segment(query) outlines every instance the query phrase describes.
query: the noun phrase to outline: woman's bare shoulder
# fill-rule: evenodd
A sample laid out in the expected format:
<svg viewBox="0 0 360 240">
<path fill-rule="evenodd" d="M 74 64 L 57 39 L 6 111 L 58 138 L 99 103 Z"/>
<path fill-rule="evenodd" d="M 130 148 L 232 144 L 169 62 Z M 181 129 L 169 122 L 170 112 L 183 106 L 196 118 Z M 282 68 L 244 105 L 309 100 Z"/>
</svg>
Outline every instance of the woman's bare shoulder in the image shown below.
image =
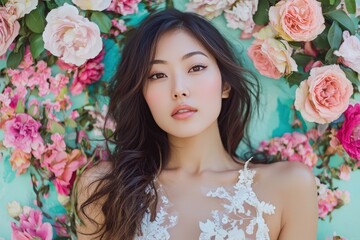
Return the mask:
<svg viewBox="0 0 360 240">
<path fill-rule="evenodd" d="M 87 188 L 101 179 L 107 174 L 111 171 L 112 167 L 111 162 L 107 161 L 100 161 L 85 170 L 79 177 L 78 182 L 78 187 L 83 188 L 87 189 Z"/>
</svg>

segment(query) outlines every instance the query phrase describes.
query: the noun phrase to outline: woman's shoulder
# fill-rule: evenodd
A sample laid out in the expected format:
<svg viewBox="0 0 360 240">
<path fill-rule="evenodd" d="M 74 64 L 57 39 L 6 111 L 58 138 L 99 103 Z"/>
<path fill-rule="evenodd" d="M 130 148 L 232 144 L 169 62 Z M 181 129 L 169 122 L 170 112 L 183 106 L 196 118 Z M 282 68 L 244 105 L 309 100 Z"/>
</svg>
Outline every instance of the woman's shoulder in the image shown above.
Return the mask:
<svg viewBox="0 0 360 240">
<path fill-rule="evenodd" d="M 107 161 L 99 161 L 90 167 L 84 170 L 84 171 L 79 177 L 78 182 L 78 186 L 86 188 L 95 183 L 101 179 L 107 174 L 111 172 L 112 166 L 111 162 Z"/>
</svg>

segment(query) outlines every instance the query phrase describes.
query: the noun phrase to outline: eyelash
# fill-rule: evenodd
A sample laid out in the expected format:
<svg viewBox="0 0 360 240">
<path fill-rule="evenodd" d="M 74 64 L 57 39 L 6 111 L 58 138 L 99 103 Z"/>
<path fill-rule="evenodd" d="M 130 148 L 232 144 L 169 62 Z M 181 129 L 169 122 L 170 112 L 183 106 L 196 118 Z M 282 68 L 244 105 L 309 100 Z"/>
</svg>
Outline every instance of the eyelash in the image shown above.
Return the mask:
<svg viewBox="0 0 360 240">
<path fill-rule="evenodd" d="M 191 72 L 198 72 L 203 70 L 207 68 L 207 66 L 202 65 L 198 64 L 194 66 L 188 71 Z M 167 75 L 163 74 L 165 73 L 158 72 L 160 73 L 155 73 L 149 76 L 148 79 L 154 80 L 159 79 Z M 194 68 L 201 68 L 200 70 L 196 71 L 192 71 L 190 70 L 194 70 Z M 162 77 L 159 77 L 160 74 Z M 156 78 L 153 77 L 157 76 L 156 77 Z"/>
</svg>

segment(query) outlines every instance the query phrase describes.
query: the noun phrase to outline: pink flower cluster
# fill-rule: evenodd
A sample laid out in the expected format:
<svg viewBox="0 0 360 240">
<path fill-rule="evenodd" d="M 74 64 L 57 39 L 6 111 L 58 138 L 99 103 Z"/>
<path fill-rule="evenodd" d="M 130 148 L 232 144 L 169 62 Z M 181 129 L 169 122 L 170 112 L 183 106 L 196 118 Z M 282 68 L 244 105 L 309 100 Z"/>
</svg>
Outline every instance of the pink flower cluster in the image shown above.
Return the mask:
<svg viewBox="0 0 360 240">
<path fill-rule="evenodd" d="M 360 103 L 358 103 L 354 105 L 350 105 L 344 113 L 345 119 L 342 126 L 339 130 L 337 134 L 337 137 L 350 157 L 357 159 L 360 164 Z"/>
<path fill-rule="evenodd" d="M 336 208 L 337 208 L 345 204 L 349 203 L 350 199 L 350 195 L 349 192 L 340 190 L 338 189 L 333 191 L 327 188 L 326 185 L 322 184 L 318 178 L 316 178 L 316 182 L 318 187 L 318 213 L 320 218 L 324 218 Z"/>
<path fill-rule="evenodd" d="M 36 87 L 40 90 L 38 94 L 41 97 L 48 95 L 51 91 L 56 97 L 64 86 L 65 87 L 69 80 L 67 77 L 62 74 L 58 74 L 54 77 L 51 76 L 51 68 L 49 68 L 45 62 L 40 59 L 34 67 L 34 61 L 31 55 L 29 47 L 27 47 L 24 58 L 20 65 L 19 64 L 19 69 L 7 69 L 7 74 L 11 79 L 11 83 L 16 87 L 27 87 L 32 90 Z"/>
<path fill-rule="evenodd" d="M 110 30 L 110 34 L 114 35 L 112 36 L 117 36 L 121 33 L 125 32 L 127 29 L 126 24 L 125 26 L 125 21 L 122 19 L 112 19 L 111 21 L 112 25 L 112 29 Z"/>
<path fill-rule="evenodd" d="M 18 227 L 14 222 L 11 223 L 12 233 L 12 239 L 21 240 L 35 239 L 46 240 L 51 240 L 53 236 L 53 232 L 52 227 L 50 223 L 43 223 L 42 218 L 42 214 L 40 210 L 36 210 L 26 206 L 23 207 L 23 212 L 20 216 L 20 222 Z"/>
<path fill-rule="evenodd" d="M 110 5 L 107 9 L 107 10 L 112 11 L 116 13 L 118 13 L 124 16 L 138 12 L 138 4 L 139 4 L 141 0 L 112 0 L 111 4 Z"/>
<path fill-rule="evenodd" d="M 294 161 L 301 162 L 311 168 L 315 166 L 317 162 L 318 158 L 316 154 L 314 153 L 313 149 L 309 143 L 309 140 L 307 136 L 303 134 L 296 132 L 291 133 L 286 133 L 281 137 L 276 137 L 267 142 L 268 141 L 262 141 L 259 146 L 258 150 L 270 155 L 275 156 L 280 156 L 282 160 Z"/>
<path fill-rule="evenodd" d="M 73 173 L 85 164 L 86 164 L 87 160 L 80 150 L 76 149 L 72 150 L 69 155 L 66 151 L 66 145 L 62 136 L 58 133 L 51 135 L 52 144 L 48 144 L 44 150 L 42 156 L 41 166 L 46 168 L 55 175 L 54 185 L 58 193 L 62 195 L 69 195 L 70 191 L 72 187 Z"/>
<path fill-rule="evenodd" d="M 95 58 L 87 60 L 83 65 L 79 66 L 68 64 L 60 60 L 57 61 L 57 63 L 62 70 L 66 70 L 68 72 L 74 72 L 73 76 L 73 80 L 71 85 L 70 90 L 73 95 L 77 95 L 81 93 L 86 86 L 95 82 L 99 80 L 102 76 L 104 72 L 104 64 L 102 63 L 103 57 L 104 59 L 105 52 L 102 50 Z"/>
</svg>

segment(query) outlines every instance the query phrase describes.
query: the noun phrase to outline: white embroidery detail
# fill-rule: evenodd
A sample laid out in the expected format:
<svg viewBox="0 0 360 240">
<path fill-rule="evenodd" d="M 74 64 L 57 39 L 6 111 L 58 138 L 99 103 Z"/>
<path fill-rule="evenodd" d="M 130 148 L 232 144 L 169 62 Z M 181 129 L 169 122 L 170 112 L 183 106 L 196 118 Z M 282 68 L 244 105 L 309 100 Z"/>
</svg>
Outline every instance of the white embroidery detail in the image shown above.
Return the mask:
<svg viewBox="0 0 360 240">
<path fill-rule="evenodd" d="M 256 172 L 255 170 L 250 170 L 246 167 L 251 158 L 245 163 L 244 170 L 239 170 L 238 182 L 234 186 L 234 193 L 232 196 L 225 188 L 220 187 L 213 191 L 208 192 L 206 196 L 210 197 L 224 199 L 229 204 L 223 204 L 225 211 L 223 212 L 216 210 L 211 211 L 212 219 L 208 219 L 204 222 L 199 222 L 201 233 L 198 240 L 208 240 L 212 239 L 221 240 L 245 240 L 251 238 L 246 236 L 254 235 L 254 228 L 257 227 L 256 232 L 256 240 L 270 240 L 268 227 L 263 218 L 263 213 L 268 214 L 275 214 L 275 208 L 272 204 L 259 201 L 252 188 L 253 179 Z M 167 210 L 170 205 L 169 201 L 165 194 L 160 194 L 162 204 L 158 211 L 154 221 L 150 221 L 150 214 L 146 213 L 141 224 L 143 235 L 135 237 L 135 240 L 170 240 L 170 235 L 168 230 L 176 225 L 178 220 L 176 215 L 168 216 Z M 245 210 L 244 203 L 254 207 L 255 211 L 249 209 Z M 161 185 L 158 191 L 163 192 Z M 247 224 L 248 223 L 246 227 L 241 229 L 240 227 Z"/>
<path fill-rule="evenodd" d="M 254 235 L 254 228 L 257 224 L 256 239 L 259 240 L 269 240 L 269 229 L 263 218 L 263 213 L 270 214 L 275 214 L 275 206 L 272 205 L 263 201 L 260 202 L 257 197 L 252 188 L 253 178 L 256 172 L 255 170 L 248 170 L 247 165 L 251 159 L 246 162 L 244 169 L 239 171 L 239 179 L 234 187 L 235 191 L 234 195 L 229 194 L 222 186 L 213 191 L 208 192 L 207 196 L 210 197 L 218 198 L 227 200 L 228 204 L 223 205 L 226 211 L 224 214 L 218 211 L 212 211 L 212 220 L 208 219 L 205 223 L 200 221 L 199 225 L 202 232 L 199 239 L 202 240 L 210 240 L 213 236 L 217 240 L 225 239 L 232 240 L 245 240 L 247 235 Z M 255 208 L 256 213 L 254 213 L 250 210 L 245 210 L 244 204 L 247 204 Z M 238 228 L 247 221 L 249 222 L 244 231 Z"/>
</svg>

